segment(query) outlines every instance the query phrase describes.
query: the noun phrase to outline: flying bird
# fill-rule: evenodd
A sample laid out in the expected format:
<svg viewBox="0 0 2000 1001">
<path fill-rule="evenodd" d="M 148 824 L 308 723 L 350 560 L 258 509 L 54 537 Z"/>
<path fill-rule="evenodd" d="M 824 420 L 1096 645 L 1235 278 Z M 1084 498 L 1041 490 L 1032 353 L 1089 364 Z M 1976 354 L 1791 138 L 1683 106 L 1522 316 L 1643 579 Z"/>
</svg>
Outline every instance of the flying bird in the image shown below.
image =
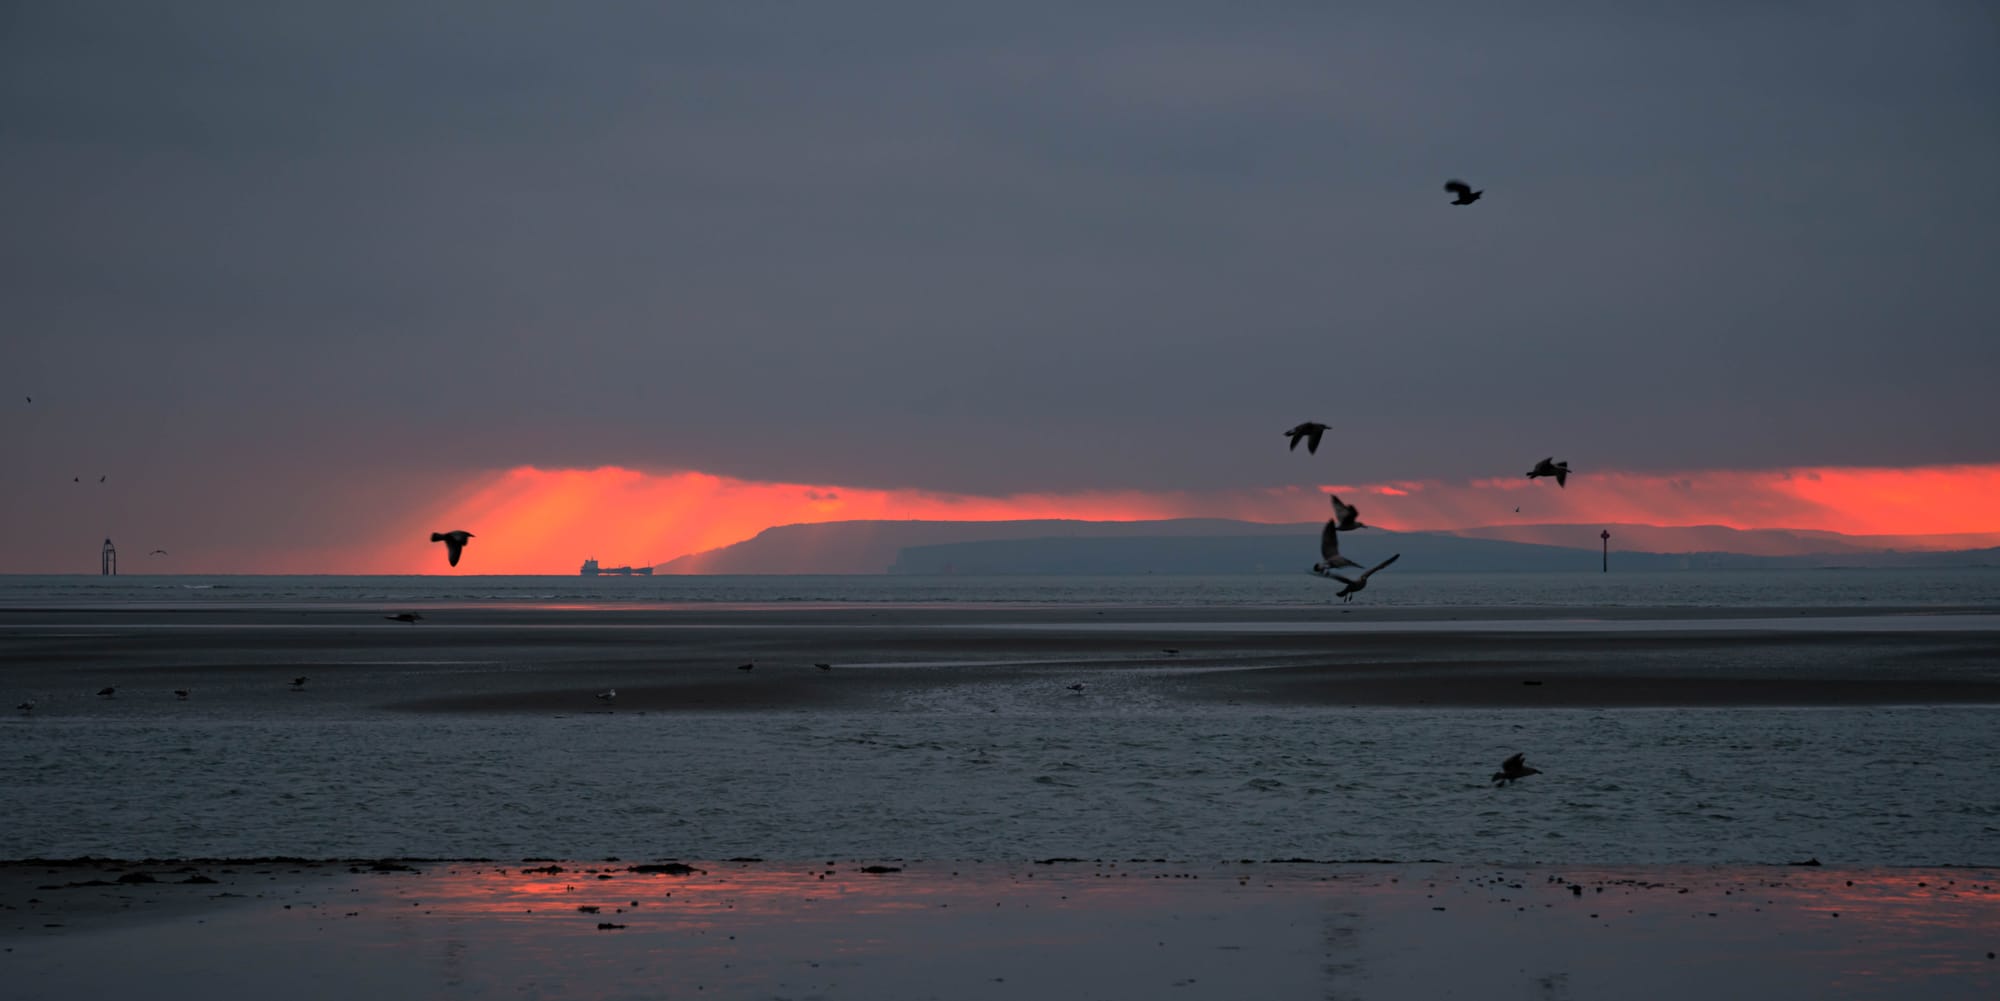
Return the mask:
<svg viewBox="0 0 2000 1001">
<path fill-rule="evenodd" d="M 455 567 L 459 562 L 463 550 L 470 538 L 474 537 L 472 533 L 462 530 L 454 530 L 442 533 L 433 532 L 430 537 L 431 542 L 445 542 L 447 546 L 448 560 L 450 565 Z"/>
<path fill-rule="evenodd" d="M 157 549 L 152 551 L 147 555 L 152 556 L 164 556 L 169 555 L 168 551 L 161 549 Z"/>
<path fill-rule="evenodd" d="M 302 689 L 309 679 L 305 676 L 299 676 L 292 680 L 291 685 L 292 690 L 297 691 Z"/>
<path fill-rule="evenodd" d="M 1076 692 L 1082 692 L 1085 688 L 1085 684 L 1078 682 L 1066 687 L 1070 690 Z"/>
<path fill-rule="evenodd" d="M 1351 579 L 1344 576 L 1329 573 L 1324 575 L 1341 582 L 1345 586 L 1335 595 L 1346 602 L 1351 602 L 1354 594 L 1364 589 L 1370 576 L 1396 562 L 1401 557 L 1398 553 Z"/>
<path fill-rule="evenodd" d="M 1294 451 L 1302 438 L 1306 441 L 1309 453 L 1315 453 L 1324 433 L 1331 427 L 1327 424 L 1309 421 L 1303 422 L 1283 433 L 1290 438 L 1289 448 Z"/>
<path fill-rule="evenodd" d="M 405 612 L 383 617 L 387 620 L 403 622 L 412 624 L 423 619 L 422 615 L 418 613 Z"/>
<path fill-rule="evenodd" d="M 98 483 L 104 483 L 108 477 L 107 475 L 101 475 Z"/>
<path fill-rule="evenodd" d="M 1358 521 L 1358 507 L 1343 503 L 1337 495 L 1329 495 L 1330 502 L 1335 515 L 1331 523 L 1337 531 L 1349 531 L 1361 528 L 1370 527 Z"/>
<path fill-rule="evenodd" d="M 830 663 L 820 662 L 816 662 L 814 666 L 821 671 L 830 671 L 832 666 Z"/>
<path fill-rule="evenodd" d="M 1454 179 L 1446 182 L 1443 189 L 1455 195 L 1455 200 L 1449 204 L 1458 205 L 1468 205 L 1478 200 L 1483 194 L 1483 190 L 1477 191 L 1473 190 L 1470 185 L 1460 180 Z"/>
<path fill-rule="evenodd" d="M 1321 574 L 1333 569 L 1343 567 L 1359 567 L 1359 564 L 1340 554 L 1338 537 L 1339 531 L 1339 522 L 1337 518 L 1328 520 L 1323 528 L 1320 541 L 1320 552 L 1322 559 L 1313 566 L 1313 572 Z"/>
<path fill-rule="evenodd" d="M 190 689 L 183 688 L 174 690 L 174 693 L 179 700 L 186 700 L 190 697 L 191 693 Z"/>
<path fill-rule="evenodd" d="M 18 704 L 15 708 L 20 711 L 27 714 L 32 714 L 37 704 L 34 700 L 28 700 Z"/>
<path fill-rule="evenodd" d="M 616 699 L 617 693 L 615 689 L 608 689 L 598 693 L 594 696 L 599 700 L 609 702 Z"/>
<path fill-rule="evenodd" d="M 115 697 L 115 686 L 108 686 L 103 688 L 97 693 L 99 697 L 108 698 Z"/>
<path fill-rule="evenodd" d="M 737 666 L 737 669 L 741 671 L 750 671 L 754 669 L 754 662 L 747 662 Z"/>
<path fill-rule="evenodd" d="M 1504 760 L 1500 771 L 1493 774 L 1492 780 L 1496 786 L 1503 785 L 1530 775 L 1540 774 L 1539 770 L 1524 764 L 1525 753 L 1521 751 Z"/>
<path fill-rule="evenodd" d="M 1526 474 L 1528 478 L 1547 477 L 1554 477 L 1557 481 L 1560 489 L 1565 486 L 1567 476 L 1571 471 L 1566 460 L 1560 463 L 1552 462 L 1552 456 L 1537 462 L 1534 468 Z"/>
</svg>

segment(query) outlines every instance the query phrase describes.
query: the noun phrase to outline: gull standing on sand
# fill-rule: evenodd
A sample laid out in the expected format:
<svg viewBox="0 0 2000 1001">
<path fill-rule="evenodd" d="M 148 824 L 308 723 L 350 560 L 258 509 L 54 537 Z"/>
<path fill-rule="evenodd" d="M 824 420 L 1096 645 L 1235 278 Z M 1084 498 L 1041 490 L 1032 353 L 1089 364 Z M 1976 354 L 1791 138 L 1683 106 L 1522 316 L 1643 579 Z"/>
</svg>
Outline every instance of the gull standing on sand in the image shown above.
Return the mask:
<svg viewBox="0 0 2000 1001">
<path fill-rule="evenodd" d="M 1483 194 L 1483 190 L 1477 191 L 1473 190 L 1470 185 L 1460 180 L 1454 179 L 1446 182 L 1443 189 L 1455 195 L 1455 200 L 1449 204 L 1464 206 L 1471 204 L 1479 199 Z"/>
<path fill-rule="evenodd" d="M 1396 562 L 1400 557 L 1399 552 L 1352 579 L 1341 575 L 1328 573 L 1323 575 L 1340 582 L 1345 586 L 1335 595 L 1345 602 L 1351 602 L 1354 594 L 1364 589 L 1370 576 Z"/>
<path fill-rule="evenodd" d="M 1492 780 L 1496 786 L 1507 784 L 1534 774 L 1540 774 L 1539 770 L 1524 764 L 1525 751 L 1511 756 L 1504 761 L 1499 772 L 1493 773 Z"/>
<path fill-rule="evenodd" d="M 1566 461 L 1558 463 L 1553 461 L 1552 456 L 1537 462 L 1534 468 L 1525 475 L 1529 478 L 1546 477 L 1554 477 L 1557 481 L 1560 489 L 1565 486 L 1567 476 L 1571 471 Z"/>
<path fill-rule="evenodd" d="M 430 539 L 433 543 L 442 541 L 446 543 L 449 564 L 455 567 L 459 562 L 464 547 L 468 544 L 468 540 L 473 537 L 473 533 L 463 530 L 455 530 L 443 533 L 435 532 L 431 534 Z"/>
<path fill-rule="evenodd" d="M 1330 426 L 1323 423 L 1307 421 L 1303 422 L 1283 433 L 1290 438 L 1289 450 L 1295 450 L 1302 438 L 1307 442 L 1309 453 L 1315 453 L 1324 433 Z"/>
</svg>

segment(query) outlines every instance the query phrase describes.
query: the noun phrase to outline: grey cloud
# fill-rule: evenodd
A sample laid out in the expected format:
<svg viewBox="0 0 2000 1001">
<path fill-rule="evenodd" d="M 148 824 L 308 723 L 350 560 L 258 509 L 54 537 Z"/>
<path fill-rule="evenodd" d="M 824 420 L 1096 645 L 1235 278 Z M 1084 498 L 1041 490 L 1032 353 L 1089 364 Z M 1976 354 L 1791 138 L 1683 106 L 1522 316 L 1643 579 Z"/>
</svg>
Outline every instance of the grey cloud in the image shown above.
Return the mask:
<svg viewBox="0 0 2000 1001">
<path fill-rule="evenodd" d="M 49 448 L 136 459 L 113 430 L 171 412 L 191 469 L 251 462 L 308 483 L 316 469 L 469 470 L 521 463 L 678 467 L 794 481 L 967 490 L 1229 486 L 1482 475 L 1555 447 L 1627 468 L 1994 460 L 1995 308 L 1983 293 L 2000 198 L 1982 181 L 2000 148 L 1989 18 L 1970 4 L 1836 6 L 1802 20 L 1789 5 L 1682 5 L 1645 12 L 1302 4 L 1225 12 L 1206 4 L 1032 5 L 956 12 L 933 5 L 345 5 L 306 12 L 266 4 L 15 8 L 0 51 L 0 307 L 21 381 L 94 400 L 106 420 L 41 431 Z M 1336 421 L 1335 450 L 1309 471 L 1274 446 L 1277 431 L 1307 417 Z M 1441 181 L 1461 174 L 1490 193 L 1473 209 L 1446 207 Z"/>
</svg>

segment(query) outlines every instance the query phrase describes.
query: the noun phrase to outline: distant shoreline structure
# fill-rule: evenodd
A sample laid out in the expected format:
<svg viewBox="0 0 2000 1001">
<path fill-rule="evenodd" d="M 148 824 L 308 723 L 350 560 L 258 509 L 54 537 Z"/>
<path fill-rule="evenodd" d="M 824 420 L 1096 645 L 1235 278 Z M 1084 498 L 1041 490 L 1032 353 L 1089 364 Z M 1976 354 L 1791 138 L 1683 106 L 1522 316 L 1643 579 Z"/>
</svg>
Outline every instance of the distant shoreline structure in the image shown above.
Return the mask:
<svg viewBox="0 0 2000 1001">
<path fill-rule="evenodd" d="M 600 567 L 598 560 L 594 558 L 588 558 L 583 563 L 579 572 L 580 576 L 586 577 L 609 576 L 631 576 L 638 575 L 649 576 L 653 574 L 653 567 L 649 566 L 635 568 L 630 566 L 623 566 L 608 568 Z"/>
</svg>

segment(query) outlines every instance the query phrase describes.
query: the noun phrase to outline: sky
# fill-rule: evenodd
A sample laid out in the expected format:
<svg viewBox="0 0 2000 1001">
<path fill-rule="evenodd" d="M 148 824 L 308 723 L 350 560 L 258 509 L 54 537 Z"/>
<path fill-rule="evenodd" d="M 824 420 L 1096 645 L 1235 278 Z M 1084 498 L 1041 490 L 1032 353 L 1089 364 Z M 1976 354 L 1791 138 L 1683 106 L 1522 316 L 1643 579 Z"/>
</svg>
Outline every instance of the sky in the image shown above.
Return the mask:
<svg viewBox="0 0 2000 1001">
<path fill-rule="evenodd" d="M 1979 3 L 1691 4 L 1597 10 L 1572 5 L 1061 3 L 649 4 L 96 4 L 0 6 L 0 389 L 0 572 L 92 571 L 103 536 L 184 571 L 443 571 L 428 531 L 467 528 L 493 571 L 570 572 L 583 555 L 641 563 L 737 540 L 768 524 L 845 517 L 1233 516 L 1309 522 L 1328 487 L 1366 488 L 1393 525 L 1438 528 L 1490 523 L 1522 471 L 1550 453 L 1580 469 L 1546 517 L 1872 532 L 1999 530 L 2000 308 L 1988 290 L 2000 250 L 2000 14 Z M 1286 451 L 1281 431 L 1307 418 L 1335 425 L 1316 455 Z M 1848 493 L 1800 504 L 1786 483 L 1845 483 Z M 1448 205 L 1451 176 L 1487 192 L 1469 208 Z"/>
</svg>

